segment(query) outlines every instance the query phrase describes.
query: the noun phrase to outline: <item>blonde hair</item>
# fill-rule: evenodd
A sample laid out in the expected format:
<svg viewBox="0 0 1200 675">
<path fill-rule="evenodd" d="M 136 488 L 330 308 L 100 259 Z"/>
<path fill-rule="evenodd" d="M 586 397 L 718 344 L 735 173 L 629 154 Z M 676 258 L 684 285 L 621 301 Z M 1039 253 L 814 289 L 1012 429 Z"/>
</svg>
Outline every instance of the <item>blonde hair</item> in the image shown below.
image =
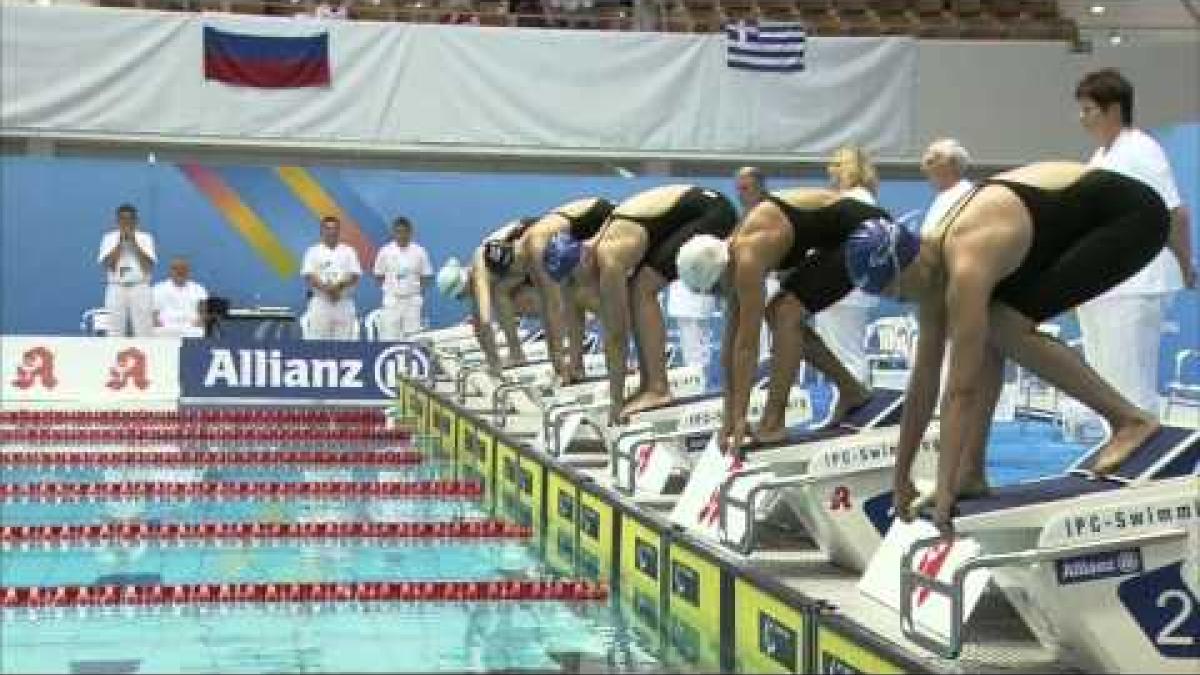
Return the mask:
<svg viewBox="0 0 1200 675">
<path fill-rule="evenodd" d="M 847 145 L 839 148 L 833 153 L 831 164 L 836 163 L 839 169 L 838 174 L 831 176 L 834 180 L 839 191 L 849 190 L 858 187 L 863 187 L 873 194 L 877 194 L 879 183 L 878 174 L 865 148 L 855 145 Z M 844 177 L 848 184 L 842 185 L 839 180 Z"/>
</svg>

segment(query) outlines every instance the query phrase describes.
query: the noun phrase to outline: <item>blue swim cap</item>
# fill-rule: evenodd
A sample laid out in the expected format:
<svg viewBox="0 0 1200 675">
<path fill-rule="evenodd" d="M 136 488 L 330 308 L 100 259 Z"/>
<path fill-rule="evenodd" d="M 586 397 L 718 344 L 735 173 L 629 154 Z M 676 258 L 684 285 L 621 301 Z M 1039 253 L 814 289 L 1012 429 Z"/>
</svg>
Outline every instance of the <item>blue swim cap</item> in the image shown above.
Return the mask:
<svg viewBox="0 0 1200 675">
<path fill-rule="evenodd" d="M 565 232 L 559 232 L 550 239 L 544 252 L 543 262 L 548 275 L 557 282 L 565 280 L 579 263 L 582 256 L 582 243 Z"/>
<path fill-rule="evenodd" d="M 917 256 L 920 248 L 920 237 L 901 224 L 884 217 L 877 217 L 862 222 L 850 235 L 845 245 L 845 262 L 850 279 L 855 286 L 869 293 L 878 294 Z"/>
</svg>

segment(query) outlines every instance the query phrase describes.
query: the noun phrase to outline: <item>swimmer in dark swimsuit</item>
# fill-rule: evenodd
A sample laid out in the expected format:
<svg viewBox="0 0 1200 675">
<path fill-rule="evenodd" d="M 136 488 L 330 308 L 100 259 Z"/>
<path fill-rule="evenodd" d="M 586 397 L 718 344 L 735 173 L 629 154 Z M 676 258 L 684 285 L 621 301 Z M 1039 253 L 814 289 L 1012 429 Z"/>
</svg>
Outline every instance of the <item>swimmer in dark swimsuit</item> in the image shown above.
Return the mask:
<svg viewBox="0 0 1200 675">
<path fill-rule="evenodd" d="M 576 282 L 568 275 L 564 278 L 559 276 L 564 269 L 568 271 L 576 265 L 582 255 L 583 242 L 595 236 L 614 208 L 612 203 L 602 198 L 584 198 L 555 207 L 535 223 L 521 239 L 517 249 L 517 266 L 525 269 L 546 310 L 543 319 L 550 353 L 555 370 L 563 384 L 578 382 L 583 378 L 583 348 L 585 312 L 599 313 L 599 301 L 594 288 Z"/>
<path fill-rule="evenodd" d="M 534 218 L 523 218 L 509 223 L 486 237 L 476 251 L 469 266 L 463 266 L 455 259 L 449 260 L 438 273 L 437 284 L 443 293 L 452 297 L 470 300 L 476 337 L 490 369 L 495 373 L 505 366 L 525 364 L 525 358 L 517 328 L 518 302 L 528 305 L 533 291 L 528 272 L 517 258 L 521 240 L 538 220 Z M 508 350 L 507 360 L 500 360 L 494 334 L 493 319 L 499 322 Z M 541 314 L 535 309 L 535 315 Z"/>
<path fill-rule="evenodd" d="M 721 359 L 727 378 L 723 423 L 719 438 L 722 449 L 730 453 L 747 440 L 747 410 L 759 353 L 759 331 L 765 313 L 774 340 L 768 398 L 753 441 L 770 442 L 783 438 L 785 412 L 789 393 L 803 358 L 831 379 L 839 391 L 838 402 L 831 418 L 834 423 L 868 400 L 869 392 L 828 348 L 809 324 L 812 316 L 837 302 L 854 288 L 846 269 L 843 247 L 850 233 L 864 221 L 877 218 L 890 219 L 886 211 L 828 190 L 801 188 L 773 192 L 748 212 L 727 243 L 707 238 L 696 238 L 680 251 L 679 263 L 684 282 L 696 292 L 708 292 L 722 278 L 727 295 L 727 319 Z M 772 270 L 781 271 L 781 291 L 766 305 L 763 285 Z"/>
<path fill-rule="evenodd" d="M 689 185 L 668 185 L 638 193 L 617 206 L 595 237 L 586 244 L 577 269 L 562 270 L 559 279 L 570 273 L 578 282 L 594 287 L 599 297 L 610 390 L 610 424 L 622 423 L 630 414 L 668 403 L 671 399 L 666 370 L 666 339 L 664 323 L 657 295 L 669 282 L 677 279 L 676 254 L 682 245 L 696 235 L 707 234 L 723 239 L 729 235 L 737 220 L 732 203 L 718 192 Z M 625 368 L 631 322 L 639 363 L 640 388 L 627 402 L 624 398 Z"/>
<path fill-rule="evenodd" d="M 940 370 L 947 339 L 951 345 L 948 376 L 941 409 L 940 452 L 934 501 L 934 523 L 948 536 L 957 498 L 985 494 L 984 451 L 1001 385 L 1004 358 L 1009 358 L 1104 416 L 1113 431 L 1094 468 L 1097 474 L 1109 474 L 1160 428 L 1156 418 L 1132 405 L 1067 346 L 1035 330 L 1038 324 L 1101 294 L 1141 270 L 1165 245 L 1170 221 L 1165 205 L 1153 189 L 1135 179 L 1074 163 L 1036 163 L 988 179 L 961 200 L 932 232 L 921 238 L 901 228 L 873 222 L 858 229 L 847 245 L 847 267 L 856 284 L 865 290 L 919 302 L 920 330 L 915 364 L 909 381 L 899 440 L 894 501 L 899 518 L 911 519 L 920 499 L 910 476 L 917 446 L 931 418 L 938 394 Z"/>
</svg>

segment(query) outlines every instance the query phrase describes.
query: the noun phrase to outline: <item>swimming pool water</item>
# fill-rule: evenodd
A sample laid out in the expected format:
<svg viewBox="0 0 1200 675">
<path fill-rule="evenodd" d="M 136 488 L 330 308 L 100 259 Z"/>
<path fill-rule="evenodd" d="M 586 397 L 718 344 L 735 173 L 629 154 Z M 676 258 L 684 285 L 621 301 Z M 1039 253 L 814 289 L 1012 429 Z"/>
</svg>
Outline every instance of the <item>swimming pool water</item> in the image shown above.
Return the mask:
<svg viewBox="0 0 1200 675">
<path fill-rule="evenodd" d="M 720 650 L 711 627 L 693 625 L 667 608 L 665 615 L 629 589 L 616 588 L 604 603 L 345 604 L 318 606 L 136 608 L 0 611 L 0 672 L 473 672 L 502 670 L 541 671 L 713 671 Z M 349 539 L 338 541 L 231 543 L 100 545 L 5 550 L 0 555 L 0 585 L 83 584 L 117 580 L 168 583 L 198 581 L 322 581 L 538 578 L 555 575 L 542 561 L 541 542 L 396 542 L 385 546 Z M 480 504 L 468 501 L 386 499 L 240 500 L 159 501 L 134 499 L 75 502 L 0 503 L 0 524 L 146 522 L 347 520 L 351 521 L 444 520 L 489 515 Z M 1017 421 L 995 425 L 988 451 L 988 477 L 996 486 L 1061 472 L 1088 449 L 1062 440 L 1057 430 L 1046 423 Z M 196 480 L 378 480 L 375 469 L 223 468 L 193 471 Z M 0 475 L 2 482 L 132 480 L 125 469 L 6 469 Z M 397 468 L 395 479 L 449 477 L 446 465 Z"/>
</svg>

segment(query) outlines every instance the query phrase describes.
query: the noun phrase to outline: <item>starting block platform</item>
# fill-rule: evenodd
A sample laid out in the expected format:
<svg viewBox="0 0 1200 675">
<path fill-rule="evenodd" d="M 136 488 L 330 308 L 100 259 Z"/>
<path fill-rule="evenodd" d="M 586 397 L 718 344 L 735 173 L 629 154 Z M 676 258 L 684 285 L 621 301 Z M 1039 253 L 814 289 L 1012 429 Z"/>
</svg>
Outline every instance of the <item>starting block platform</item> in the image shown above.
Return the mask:
<svg viewBox="0 0 1200 675">
<path fill-rule="evenodd" d="M 987 496 L 959 501 L 954 540 L 938 537 L 927 524 L 919 523 L 892 531 L 861 581 L 862 591 L 891 607 L 909 643 L 947 659 L 963 655 L 975 606 L 990 594 L 1005 601 L 1044 650 L 1055 658 L 1070 658 L 1089 670 L 1112 672 L 1197 672 L 1200 667 L 1200 568 L 1196 565 L 1200 552 L 1200 430 L 1165 427 L 1137 450 L 1112 476 L 1100 478 L 1089 475 L 1099 450 L 1093 450 L 1064 475 L 997 488 Z"/>
</svg>

